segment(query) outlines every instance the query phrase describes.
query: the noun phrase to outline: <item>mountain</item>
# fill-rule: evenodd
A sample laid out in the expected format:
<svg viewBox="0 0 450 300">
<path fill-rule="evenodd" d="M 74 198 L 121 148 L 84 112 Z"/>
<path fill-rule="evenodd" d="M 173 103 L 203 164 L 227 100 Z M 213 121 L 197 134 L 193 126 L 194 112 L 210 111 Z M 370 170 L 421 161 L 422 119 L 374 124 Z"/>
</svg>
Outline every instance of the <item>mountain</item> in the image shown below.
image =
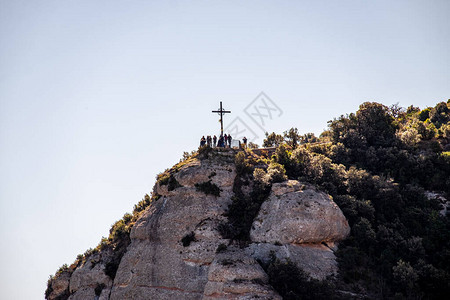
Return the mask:
<svg viewBox="0 0 450 300">
<path fill-rule="evenodd" d="M 263 149 L 229 149 L 202 147 L 190 154 L 186 153 L 182 161 L 159 175 L 151 196 L 146 195 L 135 207 L 132 214 L 128 213 L 111 227 L 109 238 L 103 238 L 98 246 L 77 257 L 72 266 L 64 265 L 48 281 L 45 299 L 359 299 L 444 299 L 450 290 L 450 220 L 447 210 L 450 191 L 450 103 L 441 102 L 432 108 L 419 109 L 412 106 L 407 109 L 366 102 L 356 112 L 329 122 L 329 129 L 319 137 L 309 134 L 300 135 L 295 127 L 282 134 L 266 134 Z"/>
<path fill-rule="evenodd" d="M 206 299 L 234 297 L 241 298 L 281 299 L 277 292 L 270 286 L 268 276 L 260 264 L 270 264 L 271 254 L 282 260 L 290 259 L 294 265 L 300 267 L 313 277 L 322 279 L 337 272 L 337 265 L 334 254 L 336 243 L 348 236 L 350 228 L 344 216 L 330 196 L 296 180 L 292 180 L 269 184 L 256 182 L 242 169 L 238 175 L 234 160 L 237 153 L 246 154 L 245 160 L 258 158 L 253 153 L 227 149 L 209 149 L 209 151 L 190 158 L 160 175 L 154 188 L 153 199 L 144 199 L 146 207 L 137 209 L 134 216 L 126 216 L 114 226 L 109 240 L 100 245 L 97 249 L 79 257 L 73 265 L 62 270 L 51 280 L 47 294 L 47 299 L 93 299 L 97 296 L 101 299 Z M 260 208 L 243 208 L 239 213 L 257 213 L 252 223 L 247 220 L 239 220 L 232 224 L 229 209 L 238 194 L 250 202 L 262 203 Z M 232 236 L 238 232 L 246 237 L 236 241 Z M 257 197 L 264 197 L 264 201 L 252 201 Z M 264 163 L 260 162 L 262 168 L 267 167 Z M 243 215 L 234 217 L 247 218 Z"/>
</svg>

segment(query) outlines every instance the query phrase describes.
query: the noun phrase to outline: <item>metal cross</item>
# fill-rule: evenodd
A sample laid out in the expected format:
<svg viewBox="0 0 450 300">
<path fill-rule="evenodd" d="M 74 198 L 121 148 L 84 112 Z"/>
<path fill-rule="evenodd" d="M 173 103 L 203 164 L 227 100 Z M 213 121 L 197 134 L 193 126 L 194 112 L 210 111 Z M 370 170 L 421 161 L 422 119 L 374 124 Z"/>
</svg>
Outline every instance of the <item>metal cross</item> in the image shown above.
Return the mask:
<svg viewBox="0 0 450 300">
<path fill-rule="evenodd" d="M 220 106 L 219 110 L 213 111 L 211 112 L 215 113 L 219 113 L 220 117 L 221 129 L 221 134 L 223 137 L 223 115 L 227 113 L 231 113 L 231 111 L 224 110 L 222 106 L 222 101 L 220 102 Z"/>
</svg>

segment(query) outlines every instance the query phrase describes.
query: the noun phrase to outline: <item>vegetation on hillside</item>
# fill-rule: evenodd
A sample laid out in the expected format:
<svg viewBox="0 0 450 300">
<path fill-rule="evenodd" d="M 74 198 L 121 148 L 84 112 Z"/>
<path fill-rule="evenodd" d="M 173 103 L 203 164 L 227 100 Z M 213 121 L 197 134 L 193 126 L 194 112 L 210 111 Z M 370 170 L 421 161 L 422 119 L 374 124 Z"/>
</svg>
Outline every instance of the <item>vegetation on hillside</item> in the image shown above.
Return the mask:
<svg viewBox="0 0 450 300">
<path fill-rule="evenodd" d="M 450 293 L 450 217 L 440 213 L 442 207 L 438 200 L 426 198 L 425 191 L 438 192 L 450 200 L 450 103 L 441 102 L 432 108 L 421 109 L 411 106 L 406 109 L 395 106 L 388 107 L 378 103 L 367 102 L 362 104 L 357 112 L 330 121 L 328 129 L 318 138 L 311 134 L 300 135 L 295 128 L 280 134 L 267 134 L 263 146 L 277 146 L 272 160 L 283 166 L 288 177 L 312 183 L 331 195 L 349 221 L 351 228 L 351 236 L 339 245 L 337 254 L 340 272 L 334 283 L 335 289 L 378 299 L 445 299 Z M 296 287 L 284 287 L 292 293 Z"/>
<path fill-rule="evenodd" d="M 237 175 L 234 182 L 232 202 L 228 209 L 228 222 L 220 225 L 218 229 L 225 238 L 245 243 L 249 242 L 249 234 L 252 223 L 262 204 L 269 196 L 271 184 L 289 179 L 295 179 L 313 184 L 331 195 L 349 221 L 351 233 L 348 239 L 340 243 L 337 255 L 340 271 L 337 277 L 324 282 L 308 279 L 304 272 L 288 261 L 282 262 L 274 259 L 264 267 L 269 275 L 270 282 L 285 299 L 345 299 L 362 296 L 369 299 L 445 299 L 450 293 L 450 216 L 442 214 L 442 206 L 438 199 L 428 197 L 426 192 L 431 191 L 450 200 L 450 103 L 442 102 L 431 108 L 420 109 L 412 106 L 406 109 L 395 106 L 388 107 L 378 103 L 367 102 L 362 104 L 357 112 L 329 121 L 329 128 L 318 137 L 311 133 L 302 134 L 294 127 L 281 134 L 267 133 L 263 146 L 276 148 L 273 157 L 258 157 L 250 149 L 238 152 L 234 158 Z M 155 201 L 162 197 L 154 191 L 151 197 L 147 195 L 135 206 L 133 212 L 125 214 L 122 219 L 112 225 L 108 238 L 103 238 L 97 247 L 79 255 L 72 265 L 63 265 L 54 276 L 69 275 L 92 256 L 100 251 L 112 251 L 112 255 L 105 262 L 105 273 L 114 280 L 119 264 L 130 242 L 130 231 L 143 212 Z M 174 176 L 184 165 L 194 159 L 213 159 L 220 163 L 232 164 L 231 157 L 217 155 L 218 150 L 205 146 L 194 152 L 184 153 L 181 162 L 158 175 L 157 183 L 171 191 L 181 187 Z M 210 180 L 196 185 L 199 191 L 219 197 L 221 189 Z M 188 247 L 195 238 L 195 234 L 190 232 L 180 240 L 183 246 Z M 47 283 L 46 299 L 52 291 L 52 275 Z M 104 287 L 98 286 L 95 292 L 98 297 Z M 216 251 L 224 251 L 227 245 L 221 244 Z M 70 297 L 69 289 L 61 297 Z M 208 178 L 215 176 L 214 171 Z"/>
</svg>

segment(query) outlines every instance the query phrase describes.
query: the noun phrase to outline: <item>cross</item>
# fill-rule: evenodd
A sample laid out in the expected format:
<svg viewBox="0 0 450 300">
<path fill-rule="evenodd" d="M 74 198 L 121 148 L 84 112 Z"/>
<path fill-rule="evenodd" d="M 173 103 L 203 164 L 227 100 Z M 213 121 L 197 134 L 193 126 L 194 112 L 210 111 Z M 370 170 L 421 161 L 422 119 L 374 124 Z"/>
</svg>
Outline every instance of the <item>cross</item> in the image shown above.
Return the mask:
<svg viewBox="0 0 450 300">
<path fill-rule="evenodd" d="M 231 111 L 227 111 L 222 108 L 222 100 L 220 103 L 220 109 L 215 111 L 211 111 L 214 113 L 219 113 L 220 117 L 221 127 L 221 134 L 223 137 L 223 115 L 227 113 L 231 113 Z"/>
</svg>

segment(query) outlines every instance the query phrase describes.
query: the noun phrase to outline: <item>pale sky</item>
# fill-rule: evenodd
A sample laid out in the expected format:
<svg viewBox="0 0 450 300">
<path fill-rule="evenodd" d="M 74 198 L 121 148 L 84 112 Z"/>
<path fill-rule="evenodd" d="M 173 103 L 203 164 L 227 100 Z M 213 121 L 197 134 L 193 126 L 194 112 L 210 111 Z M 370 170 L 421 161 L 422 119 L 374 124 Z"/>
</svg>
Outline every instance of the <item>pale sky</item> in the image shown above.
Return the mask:
<svg viewBox="0 0 450 300">
<path fill-rule="evenodd" d="M 238 117 L 262 140 L 263 130 L 246 115 L 244 110 L 262 90 L 280 110 L 262 126 L 264 130 L 280 132 L 296 126 L 300 132 L 320 133 L 334 117 L 355 111 L 363 101 L 427 107 L 450 98 L 450 0 L 399 1 L 152 1 L 64 1 L 0 0 L 0 266 L 0 299 L 43 299 L 47 279 L 64 263 L 72 263 L 77 255 L 98 244 L 102 236 L 107 236 L 110 226 L 152 189 L 156 174 L 178 162 L 183 152 L 196 149 L 202 135 L 219 133 L 218 116 L 211 113 L 222 102 L 233 114 L 225 116 L 225 127 Z"/>
</svg>

